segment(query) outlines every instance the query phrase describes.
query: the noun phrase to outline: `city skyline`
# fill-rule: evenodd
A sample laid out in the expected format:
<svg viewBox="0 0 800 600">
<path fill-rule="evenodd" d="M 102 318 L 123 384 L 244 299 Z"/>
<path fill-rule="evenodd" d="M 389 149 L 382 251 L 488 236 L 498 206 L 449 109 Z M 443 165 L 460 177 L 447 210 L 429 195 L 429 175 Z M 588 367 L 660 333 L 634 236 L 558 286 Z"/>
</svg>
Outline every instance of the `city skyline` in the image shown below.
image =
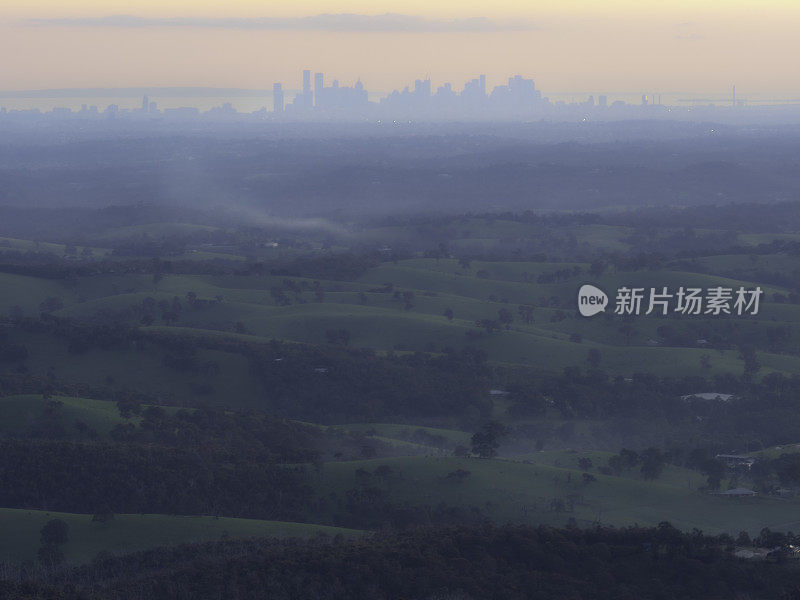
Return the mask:
<svg viewBox="0 0 800 600">
<path fill-rule="evenodd" d="M 79 110 L 59 104 L 56 98 L 50 109 L 6 107 L 0 92 L 0 116 L 15 119 L 45 118 L 140 119 L 194 120 L 200 118 L 215 120 L 256 120 L 282 122 L 318 120 L 390 122 L 400 120 L 431 121 L 497 121 L 540 119 L 571 121 L 642 119 L 666 119 L 693 120 L 712 117 L 734 122 L 759 121 L 780 118 L 792 123 L 800 120 L 800 102 L 794 99 L 762 105 L 747 102 L 732 86 L 727 95 L 718 95 L 714 98 L 664 98 L 662 93 L 644 92 L 634 101 L 627 101 L 600 93 L 567 100 L 549 96 L 538 87 L 533 79 L 518 74 L 510 76 L 502 84 L 490 85 L 485 74 L 479 74 L 463 83 L 442 82 L 436 86 L 429 76 L 425 76 L 389 93 L 371 93 L 359 78 L 351 87 L 320 71 L 305 69 L 287 86 L 282 82 L 273 82 L 271 89 L 249 90 L 260 103 L 256 109 L 241 111 L 229 98 L 217 98 L 218 102 L 204 108 L 190 101 L 178 106 L 160 106 L 158 88 L 145 90 L 135 107 L 131 98 L 126 102 L 82 103 Z"/>
<path fill-rule="evenodd" d="M 151 95 L 166 99 L 178 98 L 187 99 L 228 98 L 234 103 L 237 99 L 274 99 L 277 91 L 286 106 L 291 106 L 297 94 L 310 96 L 312 106 L 315 102 L 315 88 L 323 79 L 328 92 L 357 90 L 372 102 L 378 102 L 425 82 L 431 95 L 451 92 L 458 94 L 480 85 L 481 94 L 488 94 L 495 88 L 507 87 L 512 79 L 508 75 L 494 82 L 485 74 L 480 74 L 460 82 L 452 79 L 434 79 L 428 74 L 417 77 L 389 90 L 367 89 L 366 84 L 360 77 L 350 82 L 337 76 L 310 69 L 303 69 L 298 76 L 288 81 L 271 81 L 259 88 L 225 88 L 198 86 L 141 86 L 121 88 L 106 87 L 52 88 L 20 90 L 0 89 L 0 106 L 4 101 L 49 100 L 55 104 L 61 99 L 93 98 L 99 100 L 105 98 L 139 98 L 143 95 Z M 694 104 L 726 103 L 736 98 L 741 105 L 782 104 L 800 103 L 800 93 L 753 93 L 751 89 L 737 95 L 735 83 L 726 88 L 705 92 L 686 90 L 666 90 L 662 88 L 631 90 L 590 89 L 582 88 L 571 90 L 548 90 L 548 96 L 554 102 L 580 103 L 591 97 L 607 97 L 609 104 L 617 101 L 637 103 L 642 96 L 648 96 L 648 103 L 667 104 L 689 103 Z"/>
</svg>

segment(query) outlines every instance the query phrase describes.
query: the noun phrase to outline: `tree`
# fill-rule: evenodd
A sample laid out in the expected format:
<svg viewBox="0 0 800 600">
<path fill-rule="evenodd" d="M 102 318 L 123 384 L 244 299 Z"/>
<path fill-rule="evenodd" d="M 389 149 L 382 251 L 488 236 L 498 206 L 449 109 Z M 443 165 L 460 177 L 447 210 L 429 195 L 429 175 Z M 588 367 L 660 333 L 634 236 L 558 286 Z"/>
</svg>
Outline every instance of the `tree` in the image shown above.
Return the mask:
<svg viewBox="0 0 800 600">
<path fill-rule="evenodd" d="M 454 313 L 452 309 L 448 307 L 444 310 L 443 315 L 450 321 L 452 321 L 454 317 Z"/>
<path fill-rule="evenodd" d="M 498 320 L 500 324 L 504 326 L 507 331 L 510 327 L 510 326 L 513 321 L 513 316 L 510 310 L 506 308 L 502 308 L 498 310 Z"/>
<path fill-rule="evenodd" d="M 752 540 L 749 534 L 745 531 L 741 531 L 738 535 L 736 540 L 736 544 L 740 546 L 748 546 L 752 545 Z"/>
<path fill-rule="evenodd" d="M 632 468 L 640 463 L 640 456 L 634 451 L 623 448 L 618 455 L 615 455 L 609 458 L 608 465 L 611 470 L 615 475 L 619 475 L 624 471 Z"/>
<path fill-rule="evenodd" d="M 624 468 L 631 468 L 635 466 L 639 463 L 640 459 L 639 455 L 635 451 L 628 449 L 624 448 L 620 451 L 619 455 L 623 462 Z"/>
<path fill-rule="evenodd" d="M 665 464 L 665 459 L 663 454 L 660 450 L 651 447 L 645 450 L 641 456 L 642 465 L 640 470 L 645 479 L 653 480 L 658 478 L 662 472 Z"/>
<path fill-rule="evenodd" d="M 722 461 L 712 458 L 710 458 L 703 463 L 701 470 L 703 473 L 707 475 L 707 482 L 710 489 L 717 490 L 721 487 L 721 481 L 725 474 L 726 470 L 726 465 Z"/>
<path fill-rule="evenodd" d="M 508 430 L 503 424 L 496 421 L 491 421 L 483 426 L 479 431 L 474 434 L 471 439 L 472 443 L 472 452 L 483 458 L 491 458 L 495 456 L 500 445 L 500 439 L 508 434 Z"/>
<path fill-rule="evenodd" d="M 466 457 L 470 454 L 470 449 L 465 446 L 461 444 L 457 444 L 453 451 L 453 456 L 460 457 Z"/>
<path fill-rule="evenodd" d="M 104 504 L 97 509 L 94 513 L 92 517 L 92 521 L 95 522 L 105 523 L 109 521 L 113 520 L 115 515 L 108 504 Z"/>
<path fill-rule="evenodd" d="M 619 455 L 614 455 L 608 459 L 608 467 L 614 475 L 620 476 L 624 469 L 623 462 Z"/>
<path fill-rule="evenodd" d="M 68 540 L 68 527 L 67 523 L 60 519 L 52 519 L 45 524 L 40 531 L 41 541 L 42 545 L 55 544 L 65 544 Z"/>
<path fill-rule="evenodd" d="M 748 345 L 744 345 L 739 347 L 740 353 L 740 357 L 744 362 L 744 376 L 749 379 L 760 370 L 761 366 L 757 359 L 756 351 L 755 347 Z"/>
<path fill-rule="evenodd" d="M 477 327 L 485 329 L 488 334 L 490 334 L 501 329 L 501 327 L 498 321 L 490 319 L 480 319 L 475 322 L 475 324 Z"/>
<path fill-rule="evenodd" d="M 63 563 L 65 559 L 62 551 L 56 544 L 43 544 L 39 549 L 37 553 L 37 558 L 42 565 L 50 566 L 59 565 Z"/>
<path fill-rule="evenodd" d="M 526 324 L 530 324 L 533 320 L 533 306 L 526 304 L 524 305 L 518 305 L 518 312 L 520 317 Z"/>
</svg>

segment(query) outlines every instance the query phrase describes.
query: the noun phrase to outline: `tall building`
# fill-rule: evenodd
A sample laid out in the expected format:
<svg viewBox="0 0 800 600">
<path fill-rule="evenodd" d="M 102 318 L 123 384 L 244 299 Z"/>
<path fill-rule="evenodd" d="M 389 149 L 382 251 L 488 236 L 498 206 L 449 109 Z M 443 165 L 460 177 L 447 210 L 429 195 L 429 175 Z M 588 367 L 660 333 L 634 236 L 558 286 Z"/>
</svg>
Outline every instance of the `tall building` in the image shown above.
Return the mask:
<svg viewBox="0 0 800 600">
<path fill-rule="evenodd" d="M 304 109 L 310 109 L 313 104 L 313 96 L 311 88 L 311 71 L 307 69 L 303 71 L 303 83 L 302 102 L 301 104 Z"/>
<path fill-rule="evenodd" d="M 431 95 L 431 80 L 426 78 L 425 80 L 415 80 L 415 84 L 414 93 L 419 96 L 427 97 Z"/>
<path fill-rule="evenodd" d="M 315 95 L 314 105 L 317 107 L 321 107 L 324 103 L 324 73 L 314 73 L 314 97 Z"/>
<path fill-rule="evenodd" d="M 449 95 L 447 96 L 453 95 L 452 85 L 448 82 L 449 83 L 445 83 L 437 89 L 437 95 Z"/>
<path fill-rule="evenodd" d="M 494 87 L 490 96 L 493 110 L 499 110 L 506 114 L 523 114 L 535 107 L 541 100 L 541 93 L 535 88 L 535 82 L 531 79 L 526 79 L 517 75 L 509 77 L 507 85 Z"/>
<path fill-rule="evenodd" d="M 284 113 L 284 94 L 281 83 L 273 83 L 273 111 L 276 113 Z"/>
<path fill-rule="evenodd" d="M 142 112 L 147 113 L 149 108 L 149 99 L 147 95 L 144 95 L 142 101 L 141 108 Z"/>
</svg>

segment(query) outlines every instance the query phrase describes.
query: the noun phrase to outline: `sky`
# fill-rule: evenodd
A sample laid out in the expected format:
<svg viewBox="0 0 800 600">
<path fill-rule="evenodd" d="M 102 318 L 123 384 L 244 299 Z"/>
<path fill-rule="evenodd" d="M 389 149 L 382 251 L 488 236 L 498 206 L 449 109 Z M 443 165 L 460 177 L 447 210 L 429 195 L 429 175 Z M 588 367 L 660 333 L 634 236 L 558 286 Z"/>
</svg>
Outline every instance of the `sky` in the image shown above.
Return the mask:
<svg viewBox="0 0 800 600">
<path fill-rule="evenodd" d="M 300 86 L 300 70 L 320 71 L 348 86 L 360 78 L 370 90 L 387 92 L 429 75 L 434 87 L 448 81 L 456 87 L 483 72 L 492 86 L 517 73 L 532 78 L 544 92 L 722 92 L 734 85 L 744 93 L 800 93 L 795 57 L 800 56 L 800 0 L 526 0 L 426 0 L 276 0 L 264 1 L 242 0 L 138 0 L 134 3 L 115 0 L 2 0 L 0 14 L 0 90 L 94 87 L 188 86 L 268 88 L 278 80 L 291 90 Z"/>
</svg>

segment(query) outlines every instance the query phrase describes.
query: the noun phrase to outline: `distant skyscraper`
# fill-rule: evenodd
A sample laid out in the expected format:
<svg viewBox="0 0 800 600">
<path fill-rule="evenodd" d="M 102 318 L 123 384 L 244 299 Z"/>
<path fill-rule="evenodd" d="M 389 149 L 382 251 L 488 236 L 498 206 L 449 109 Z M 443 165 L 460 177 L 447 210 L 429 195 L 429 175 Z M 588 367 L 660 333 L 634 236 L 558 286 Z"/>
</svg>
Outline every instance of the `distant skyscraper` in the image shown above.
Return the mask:
<svg viewBox="0 0 800 600">
<path fill-rule="evenodd" d="M 281 83 L 273 83 L 273 111 L 276 113 L 284 113 L 284 94 Z"/>
<path fill-rule="evenodd" d="M 315 106 L 319 107 L 323 105 L 324 85 L 324 73 L 314 73 L 314 84 Z"/>
<path fill-rule="evenodd" d="M 313 104 L 313 96 L 311 88 L 311 70 L 303 70 L 303 83 L 302 104 L 301 104 L 304 109 L 310 109 Z"/>
<path fill-rule="evenodd" d="M 452 92 L 452 87 L 451 83 L 445 83 L 437 89 L 437 95 L 450 95 L 454 92 Z"/>
<path fill-rule="evenodd" d="M 535 88 L 535 82 L 531 79 L 526 79 L 518 75 L 508 78 L 508 84 L 504 86 L 495 86 L 490 95 L 490 99 L 493 109 L 502 111 L 506 114 L 523 114 L 534 108 L 541 101 L 541 93 Z"/>
<path fill-rule="evenodd" d="M 144 113 L 148 112 L 149 104 L 149 99 L 147 95 L 144 95 L 142 101 L 141 109 Z"/>
<path fill-rule="evenodd" d="M 605 95 L 600 95 L 598 98 L 598 106 L 604 108 L 607 106 L 607 96 Z"/>
<path fill-rule="evenodd" d="M 460 94 L 460 99 L 459 108 L 473 114 L 485 111 L 488 107 L 486 89 L 486 75 L 481 75 L 465 83 L 463 90 Z"/>
</svg>

